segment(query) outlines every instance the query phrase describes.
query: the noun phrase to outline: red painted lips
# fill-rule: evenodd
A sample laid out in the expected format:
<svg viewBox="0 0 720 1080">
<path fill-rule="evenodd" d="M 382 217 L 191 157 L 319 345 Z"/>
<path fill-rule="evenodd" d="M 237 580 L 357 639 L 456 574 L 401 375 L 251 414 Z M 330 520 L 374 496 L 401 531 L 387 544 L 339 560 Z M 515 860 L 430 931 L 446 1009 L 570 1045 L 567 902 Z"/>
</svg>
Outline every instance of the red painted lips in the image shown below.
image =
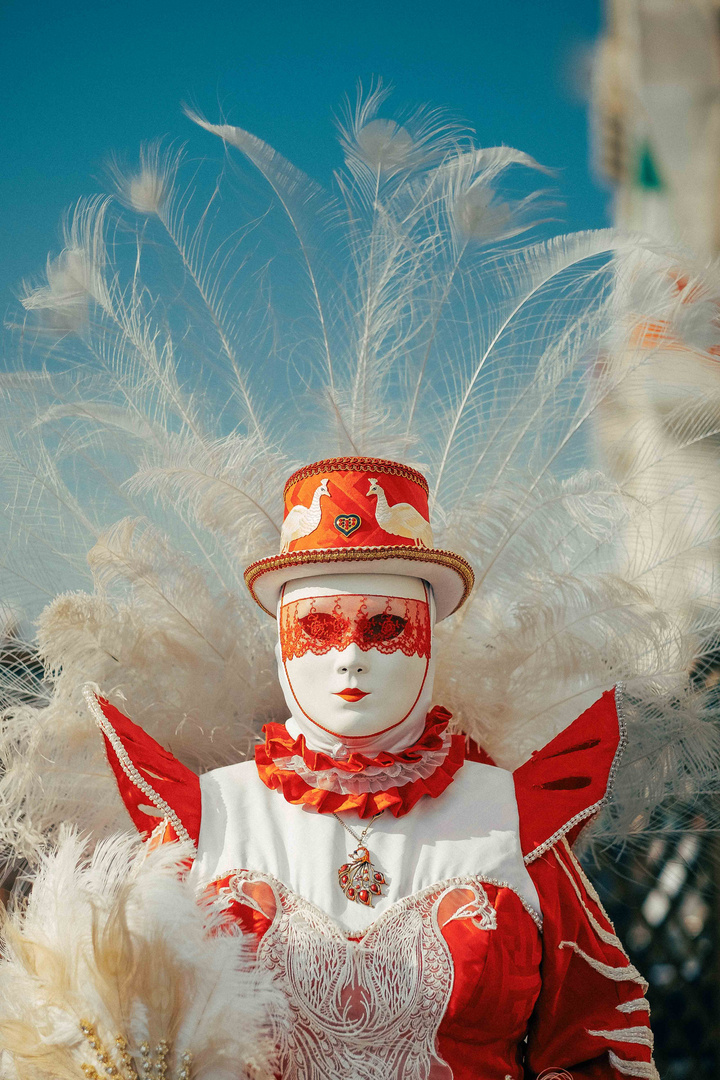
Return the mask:
<svg viewBox="0 0 720 1080">
<path fill-rule="evenodd" d="M 349 702 L 356 702 L 369 695 L 357 688 L 347 688 L 339 692 L 335 692 L 335 696 L 338 696 Z"/>
</svg>

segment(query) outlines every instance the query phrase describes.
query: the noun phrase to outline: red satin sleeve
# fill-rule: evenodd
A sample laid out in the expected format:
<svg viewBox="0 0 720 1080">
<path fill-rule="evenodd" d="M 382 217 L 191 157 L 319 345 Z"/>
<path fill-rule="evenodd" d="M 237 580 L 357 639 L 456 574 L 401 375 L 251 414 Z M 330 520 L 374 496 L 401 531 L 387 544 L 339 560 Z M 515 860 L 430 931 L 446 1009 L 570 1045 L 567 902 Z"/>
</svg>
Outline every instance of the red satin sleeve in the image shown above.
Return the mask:
<svg viewBox="0 0 720 1080">
<path fill-rule="evenodd" d="M 648 985 L 629 960 L 596 893 L 572 854 L 565 838 L 527 867 L 539 893 L 543 915 L 543 955 L 541 965 L 542 988 L 531 1017 L 526 1052 L 526 1080 L 564 1071 L 575 1080 L 617 1080 L 621 1077 L 636 1077 L 645 1080 L 660 1080 L 652 1060 L 653 1041 L 649 1023 L 649 1005 L 644 995 Z"/>
</svg>

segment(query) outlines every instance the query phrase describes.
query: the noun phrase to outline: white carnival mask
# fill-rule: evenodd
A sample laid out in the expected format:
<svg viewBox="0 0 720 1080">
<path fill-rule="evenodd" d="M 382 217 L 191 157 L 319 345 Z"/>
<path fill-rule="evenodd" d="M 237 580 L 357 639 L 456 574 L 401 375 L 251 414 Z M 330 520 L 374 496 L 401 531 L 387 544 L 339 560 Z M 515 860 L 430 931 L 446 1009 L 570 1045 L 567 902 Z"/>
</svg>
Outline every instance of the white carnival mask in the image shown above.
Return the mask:
<svg viewBox="0 0 720 1080">
<path fill-rule="evenodd" d="M 381 574 L 339 574 L 302 578 L 284 584 L 278 608 L 280 681 L 293 718 L 287 725 L 293 736 L 303 733 L 310 748 L 323 750 L 337 756 L 350 749 L 391 750 L 408 745 L 420 735 L 431 700 L 434 671 L 431 657 L 434 608 L 430 586 L 418 578 Z"/>
</svg>

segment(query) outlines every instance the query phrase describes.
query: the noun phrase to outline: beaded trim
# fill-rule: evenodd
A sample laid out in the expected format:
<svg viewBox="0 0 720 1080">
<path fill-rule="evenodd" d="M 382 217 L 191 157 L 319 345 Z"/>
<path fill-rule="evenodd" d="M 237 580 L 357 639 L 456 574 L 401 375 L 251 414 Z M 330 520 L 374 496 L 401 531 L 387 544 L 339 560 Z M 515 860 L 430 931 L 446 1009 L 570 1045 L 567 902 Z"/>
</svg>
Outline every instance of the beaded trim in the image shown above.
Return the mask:
<svg viewBox="0 0 720 1080">
<path fill-rule="evenodd" d="M 276 613 L 266 608 L 257 597 L 253 586 L 257 578 L 268 572 L 292 566 L 317 563 L 372 561 L 400 558 L 411 561 L 427 562 L 445 566 L 456 572 L 463 582 L 464 590 L 461 598 L 453 610 L 457 610 L 466 600 L 474 584 L 474 571 L 468 562 L 460 556 L 443 550 L 418 548 L 411 545 L 394 545 L 378 547 L 363 547 L 336 549 L 315 549 L 266 557 L 251 564 L 244 572 L 244 580 L 253 598 L 266 613 L 276 618 Z"/>
<path fill-rule="evenodd" d="M 577 825 L 586 819 L 593 816 L 611 800 L 614 783 L 621 758 L 627 746 L 627 727 L 625 719 L 623 702 L 624 684 L 620 681 L 615 687 L 615 703 L 620 735 L 618 745 L 609 772 L 605 794 L 600 800 L 574 815 L 565 824 L 534 850 L 524 857 L 524 861 L 527 865 L 541 856 Z"/>
<path fill-rule="evenodd" d="M 585 951 L 575 941 L 562 941 L 557 945 L 558 949 L 572 949 L 575 954 L 579 956 L 594 970 L 607 979 L 614 982 L 632 982 L 641 986 L 644 995 L 649 985 L 634 965 L 628 961 L 627 965 L 611 965 L 597 959 Z"/>
<path fill-rule="evenodd" d="M 659 1074 L 652 1060 L 649 1062 L 645 1062 L 638 1060 L 631 1060 L 619 1057 L 611 1050 L 608 1051 L 610 1065 L 618 1072 L 625 1076 L 637 1077 L 641 1080 L 660 1080 Z"/>
<path fill-rule="evenodd" d="M 134 765 L 123 745 L 121 740 L 100 707 L 92 683 L 83 685 L 82 692 L 91 713 L 97 725 L 110 743 L 123 771 L 131 782 L 154 804 L 171 823 L 179 840 L 192 842 L 192 839 L 179 818 L 172 809 L 142 776 Z"/>
<path fill-rule="evenodd" d="M 652 1033 L 648 1027 L 644 1026 L 634 1026 L 621 1029 L 599 1030 L 592 1030 L 586 1029 L 589 1035 L 605 1039 L 606 1041 L 610 1041 L 642 1045 L 652 1048 L 654 1044 Z"/>
<path fill-rule="evenodd" d="M 287 494 L 290 487 L 309 476 L 327 472 L 342 472 L 375 471 L 403 477 L 417 484 L 427 496 L 429 489 L 425 477 L 419 472 L 405 465 L 385 459 L 380 459 L 369 457 L 338 457 L 319 461 L 305 466 L 293 473 L 287 481 L 284 488 L 283 497 Z"/>
</svg>

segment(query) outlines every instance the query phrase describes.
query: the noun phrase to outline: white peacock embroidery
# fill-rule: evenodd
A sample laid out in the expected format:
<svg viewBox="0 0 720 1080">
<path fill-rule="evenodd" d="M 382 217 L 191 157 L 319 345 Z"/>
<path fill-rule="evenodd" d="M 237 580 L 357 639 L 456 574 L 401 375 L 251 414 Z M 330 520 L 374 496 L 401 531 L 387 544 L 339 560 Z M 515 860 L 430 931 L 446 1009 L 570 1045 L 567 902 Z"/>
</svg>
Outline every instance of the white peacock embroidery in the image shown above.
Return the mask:
<svg viewBox="0 0 720 1080">
<path fill-rule="evenodd" d="M 294 541 L 310 534 L 319 526 L 321 519 L 320 499 L 324 495 L 329 496 L 328 479 L 323 478 L 314 492 L 311 503 L 308 507 L 301 504 L 292 507 L 285 518 L 281 532 L 281 544 L 280 555 L 288 552 L 290 544 Z"/>
<path fill-rule="evenodd" d="M 375 1080 L 379 1077 L 397 1080 L 451 1080 L 450 1069 L 438 1054 L 437 1034 L 453 990 L 454 969 L 452 955 L 441 930 L 447 921 L 467 919 L 483 930 L 496 930 L 498 918 L 479 877 L 448 879 L 394 903 L 357 937 L 344 931 L 332 918 L 270 875 L 240 870 L 232 873 L 223 892 L 232 901 L 249 906 L 271 921 L 259 943 L 257 966 L 270 972 L 290 1005 L 289 1021 L 275 1030 L 280 1074 L 298 1080 Z M 440 924 L 442 900 L 469 891 L 471 898 Z M 255 892 L 260 882 L 269 888 L 263 897 Z"/>
<path fill-rule="evenodd" d="M 383 489 L 379 484 L 377 479 L 369 478 L 369 485 L 368 496 L 375 495 L 377 500 L 376 509 L 376 521 L 383 530 L 393 535 L 407 537 L 413 540 L 416 547 L 433 548 L 433 536 L 430 524 L 415 507 L 408 503 L 396 503 L 390 507 Z"/>
</svg>

